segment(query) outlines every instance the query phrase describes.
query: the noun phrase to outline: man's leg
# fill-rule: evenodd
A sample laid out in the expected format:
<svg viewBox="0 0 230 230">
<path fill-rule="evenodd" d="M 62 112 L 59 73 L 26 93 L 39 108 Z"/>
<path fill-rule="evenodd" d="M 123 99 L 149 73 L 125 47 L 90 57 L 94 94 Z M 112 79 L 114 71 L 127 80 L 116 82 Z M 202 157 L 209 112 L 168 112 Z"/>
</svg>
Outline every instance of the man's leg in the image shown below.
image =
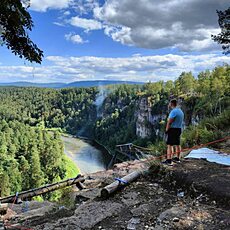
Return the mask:
<svg viewBox="0 0 230 230">
<path fill-rule="evenodd" d="M 173 158 L 175 153 L 175 149 L 174 146 L 171 146 L 171 160 Z"/>
<path fill-rule="evenodd" d="M 175 132 L 176 130 L 175 135 L 175 141 L 176 155 L 173 159 L 174 161 L 179 162 L 180 158 L 181 151 L 180 140 L 181 133 L 181 129 L 176 129 Z"/>
<path fill-rule="evenodd" d="M 171 144 L 171 140 L 172 138 L 170 130 L 169 130 L 167 134 L 167 138 L 166 142 L 167 146 L 167 155 L 166 160 L 161 163 L 171 165 L 172 161 L 172 156 L 173 148 L 172 150 L 173 146 Z"/>
<path fill-rule="evenodd" d="M 167 146 L 167 159 L 170 159 L 168 160 L 172 159 L 173 147 L 174 146 L 168 145 Z"/>
<path fill-rule="evenodd" d="M 176 147 L 176 154 L 179 159 L 180 159 L 181 147 L 182 146 L 178 145 Z"/>
<path fill-rule="evenodd" d="M 171 145 L 167 145 L 167 155 L 166 160 L 161 163 L 168 165 L 172 165 L 172 146 Z"/>
</svg>

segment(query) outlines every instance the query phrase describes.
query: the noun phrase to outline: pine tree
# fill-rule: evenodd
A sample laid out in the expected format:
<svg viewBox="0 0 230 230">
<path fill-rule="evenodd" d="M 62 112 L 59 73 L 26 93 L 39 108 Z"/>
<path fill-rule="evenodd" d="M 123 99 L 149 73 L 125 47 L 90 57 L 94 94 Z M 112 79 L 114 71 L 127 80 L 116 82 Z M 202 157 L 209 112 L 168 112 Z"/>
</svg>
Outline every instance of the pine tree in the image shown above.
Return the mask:
<svg viewBox="0 0 230 230">
<path fill-rule="evenodd" d="M 31 188 L 35 188 L 41 186 L 44 182 L 44 175 L 41 169 L 40 159 L 39 154 L 36 147 L 34 146 L 29 150 L 31 158 L 30 161 L 30 184 Z"/>
</svg>

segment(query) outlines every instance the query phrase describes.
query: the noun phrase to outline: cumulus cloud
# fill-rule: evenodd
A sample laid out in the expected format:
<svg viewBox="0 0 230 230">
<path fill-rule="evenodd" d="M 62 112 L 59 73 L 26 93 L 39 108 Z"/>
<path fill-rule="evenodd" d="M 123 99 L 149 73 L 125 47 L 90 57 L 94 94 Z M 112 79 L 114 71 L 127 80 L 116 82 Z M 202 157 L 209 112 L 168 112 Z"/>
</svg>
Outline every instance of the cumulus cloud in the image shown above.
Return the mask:
<svg viewBox="0 0 230 230">
<path fill-rule="evenodd" d="M 96 20 L 91 19 L 81 18 L 77 16 L 73 17 L 68 21 L 72 26 L 73 26 L 85 29 L 87 31 L 93 30 L 97 30 L 102 29 L 102 25 L 101 22 L 100 22 Z"/>
<path fill-rule="evenodd" d="M 194 51 L 215 49 L 216 47 L 210 36 L 213 32 L 218 33 L 218 29 L 216 9 L 222 10 L 229 7 L 229 1 L 225 0 L 211 0 L 207 1 L 197 0 L 170 0 L 172 1 L 164 0 L 159 1 L 157 0 L 108 0 L 101 6 L 94 7 L 94 17 L 106 24 L 105 34 L 109 36 L 114 40 L 122 43 L 123 44 L 152 49 L 157 49 L 169 47 L 177 48 L 183 51 Z"/>
<path fill-rule="evenodd" d="M 84 41 L 80 35 L 72 33 L 69 33 L 65 35 L 65 39 L 68 41 L 70 41 L 75 44 L 82 44 L 87 42 L 88 41 Z"/>
<path fill-rule="evenodd" d="M 84 80 L 96 80 L 107 79 L 144 82 L 148 81 L 169 80 L 174 80 L 180 75 L 182 71 L 192 71 L 196 76 L 201 70 L 212 69 L 218 65 L 222 65 L 224 63 L 230 63 L 230 57 L 225 56 L 221 56 L 217 54 L 187 55 L 180 56 L 180 55 L 167 54 L 167 55 L 144 56 L 136 55 L 125 58 L 108 58 L 88 56 L 82 57 L 73 57 L 49 56 L 45 59 L 50 63 L 48 66 L 39 66 L 34 68 L 30 66 L 0 66 L 0 81 L 2 82 L 20 80 L 43 82 L 68 82 Z"/>
<path fill-rule="evenodd" d="M 63 9 L 67 8 L 71 5 L 72 1 L 73 0 L 31 0 L 30 5 L 30 9 L 36 11 L 45 12 L 49 9 Z"/>
<path fill-rule="evenodd" d="M 195 51 L 208 51 L 217 49 L 218 45 L 211 40 L 211 34 L 215 34 L 219 33 L 216 10 L 222 10 L 229 7 L 229 0 L 211 0 L 207 1 L 199 0 L 146 0 L 105 0 L 103 3 L 98 0 L 31 0 L 31 9 L 44 12 L 50 9 L 62 9 L 62 16 L 60 16 L 55 24 L 61 26 L 69 24 L 75 27 L 82 28 L 86 32 L 93 30 L 104 30 L 105 35 L 109 36 L 115 41 L 119 42 L 125 45 L 133 46 L 150 49 L 173 48 L 184 52 Z"/>
<path fill-rule="evenodd" d="M 82 15 L 85 14 L 89 14 L 89 12 L 90 12 L 95 8 L 99 6 L 98 0 L 78 0 L 77 2 L 73 2 L 72 7 L 75 11 Z"/>
</svg>

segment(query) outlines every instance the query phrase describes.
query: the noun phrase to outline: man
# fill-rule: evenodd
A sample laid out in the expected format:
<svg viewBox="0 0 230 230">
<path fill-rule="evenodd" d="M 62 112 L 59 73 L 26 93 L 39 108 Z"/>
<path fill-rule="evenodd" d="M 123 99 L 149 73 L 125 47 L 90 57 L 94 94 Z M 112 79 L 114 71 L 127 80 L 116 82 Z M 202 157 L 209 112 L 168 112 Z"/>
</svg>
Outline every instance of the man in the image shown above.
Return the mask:
<svg viewBox="0 0 230 230">
<path fill-rule="evenodd" d="M 163 163 L 170 165 L 172 164 L 172 156 L 173 158 L 174 153 L 174 145 L 175 147 L 176 153 L 176 157 L 174 158 L 173 159 L 174 161 L 179 162 L 180 160 L 180 155 L 181 149 L 180 142 L 180 138 L 182 131 L 182 127 L 184 119 L 184 115 L 183 111 L 179 108 L 177 106 L 177 100 L 173 99 L 174 100 L 171 100 L 169 104 L 169 108 L 172 109 L 169 115 L 166 127 L 166 131 L 165 132 L 167 135 L 167 142 L 166 140 L 167 148 L 167 158 Z"/>
</svg>

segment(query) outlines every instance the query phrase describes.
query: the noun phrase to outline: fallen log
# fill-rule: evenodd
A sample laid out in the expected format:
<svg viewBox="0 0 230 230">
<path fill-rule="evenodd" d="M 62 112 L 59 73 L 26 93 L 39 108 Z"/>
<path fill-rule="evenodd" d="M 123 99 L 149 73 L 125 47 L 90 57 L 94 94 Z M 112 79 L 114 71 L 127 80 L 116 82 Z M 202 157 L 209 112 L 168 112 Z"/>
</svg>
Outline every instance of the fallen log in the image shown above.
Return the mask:
<svg viewBox="0 0 230 230">
<path fill-rule="evenodd" d="M 115 192 L 119 189 L 126 186 L 130 183 L 132 182 L 142 175 L 142 171 L 135 171 L 131 173 L 120 179 L 115 179 L 116 181 L 105 187 L 101 190 L 101 196 L 102 198 L 106 198 L 111 194 Z"/>
<path fill-rule="evenodd" d="M 73 178 L 51 184 L 46 185 L 41 187 L 25 191 L 18 193 L 17 194 L 2 198 L 0 198 L 0 203 L 17 203 L 18 200 L 23 200 L 31 198 L 35 196 L 37 196 L 45 194 L 68 186 L 75 185 L 82 187 L 81 181 L 82 182 L 86 181 L 85 180 L 81 175 L 79 175 L 75 178 Z"/>
</svg>

